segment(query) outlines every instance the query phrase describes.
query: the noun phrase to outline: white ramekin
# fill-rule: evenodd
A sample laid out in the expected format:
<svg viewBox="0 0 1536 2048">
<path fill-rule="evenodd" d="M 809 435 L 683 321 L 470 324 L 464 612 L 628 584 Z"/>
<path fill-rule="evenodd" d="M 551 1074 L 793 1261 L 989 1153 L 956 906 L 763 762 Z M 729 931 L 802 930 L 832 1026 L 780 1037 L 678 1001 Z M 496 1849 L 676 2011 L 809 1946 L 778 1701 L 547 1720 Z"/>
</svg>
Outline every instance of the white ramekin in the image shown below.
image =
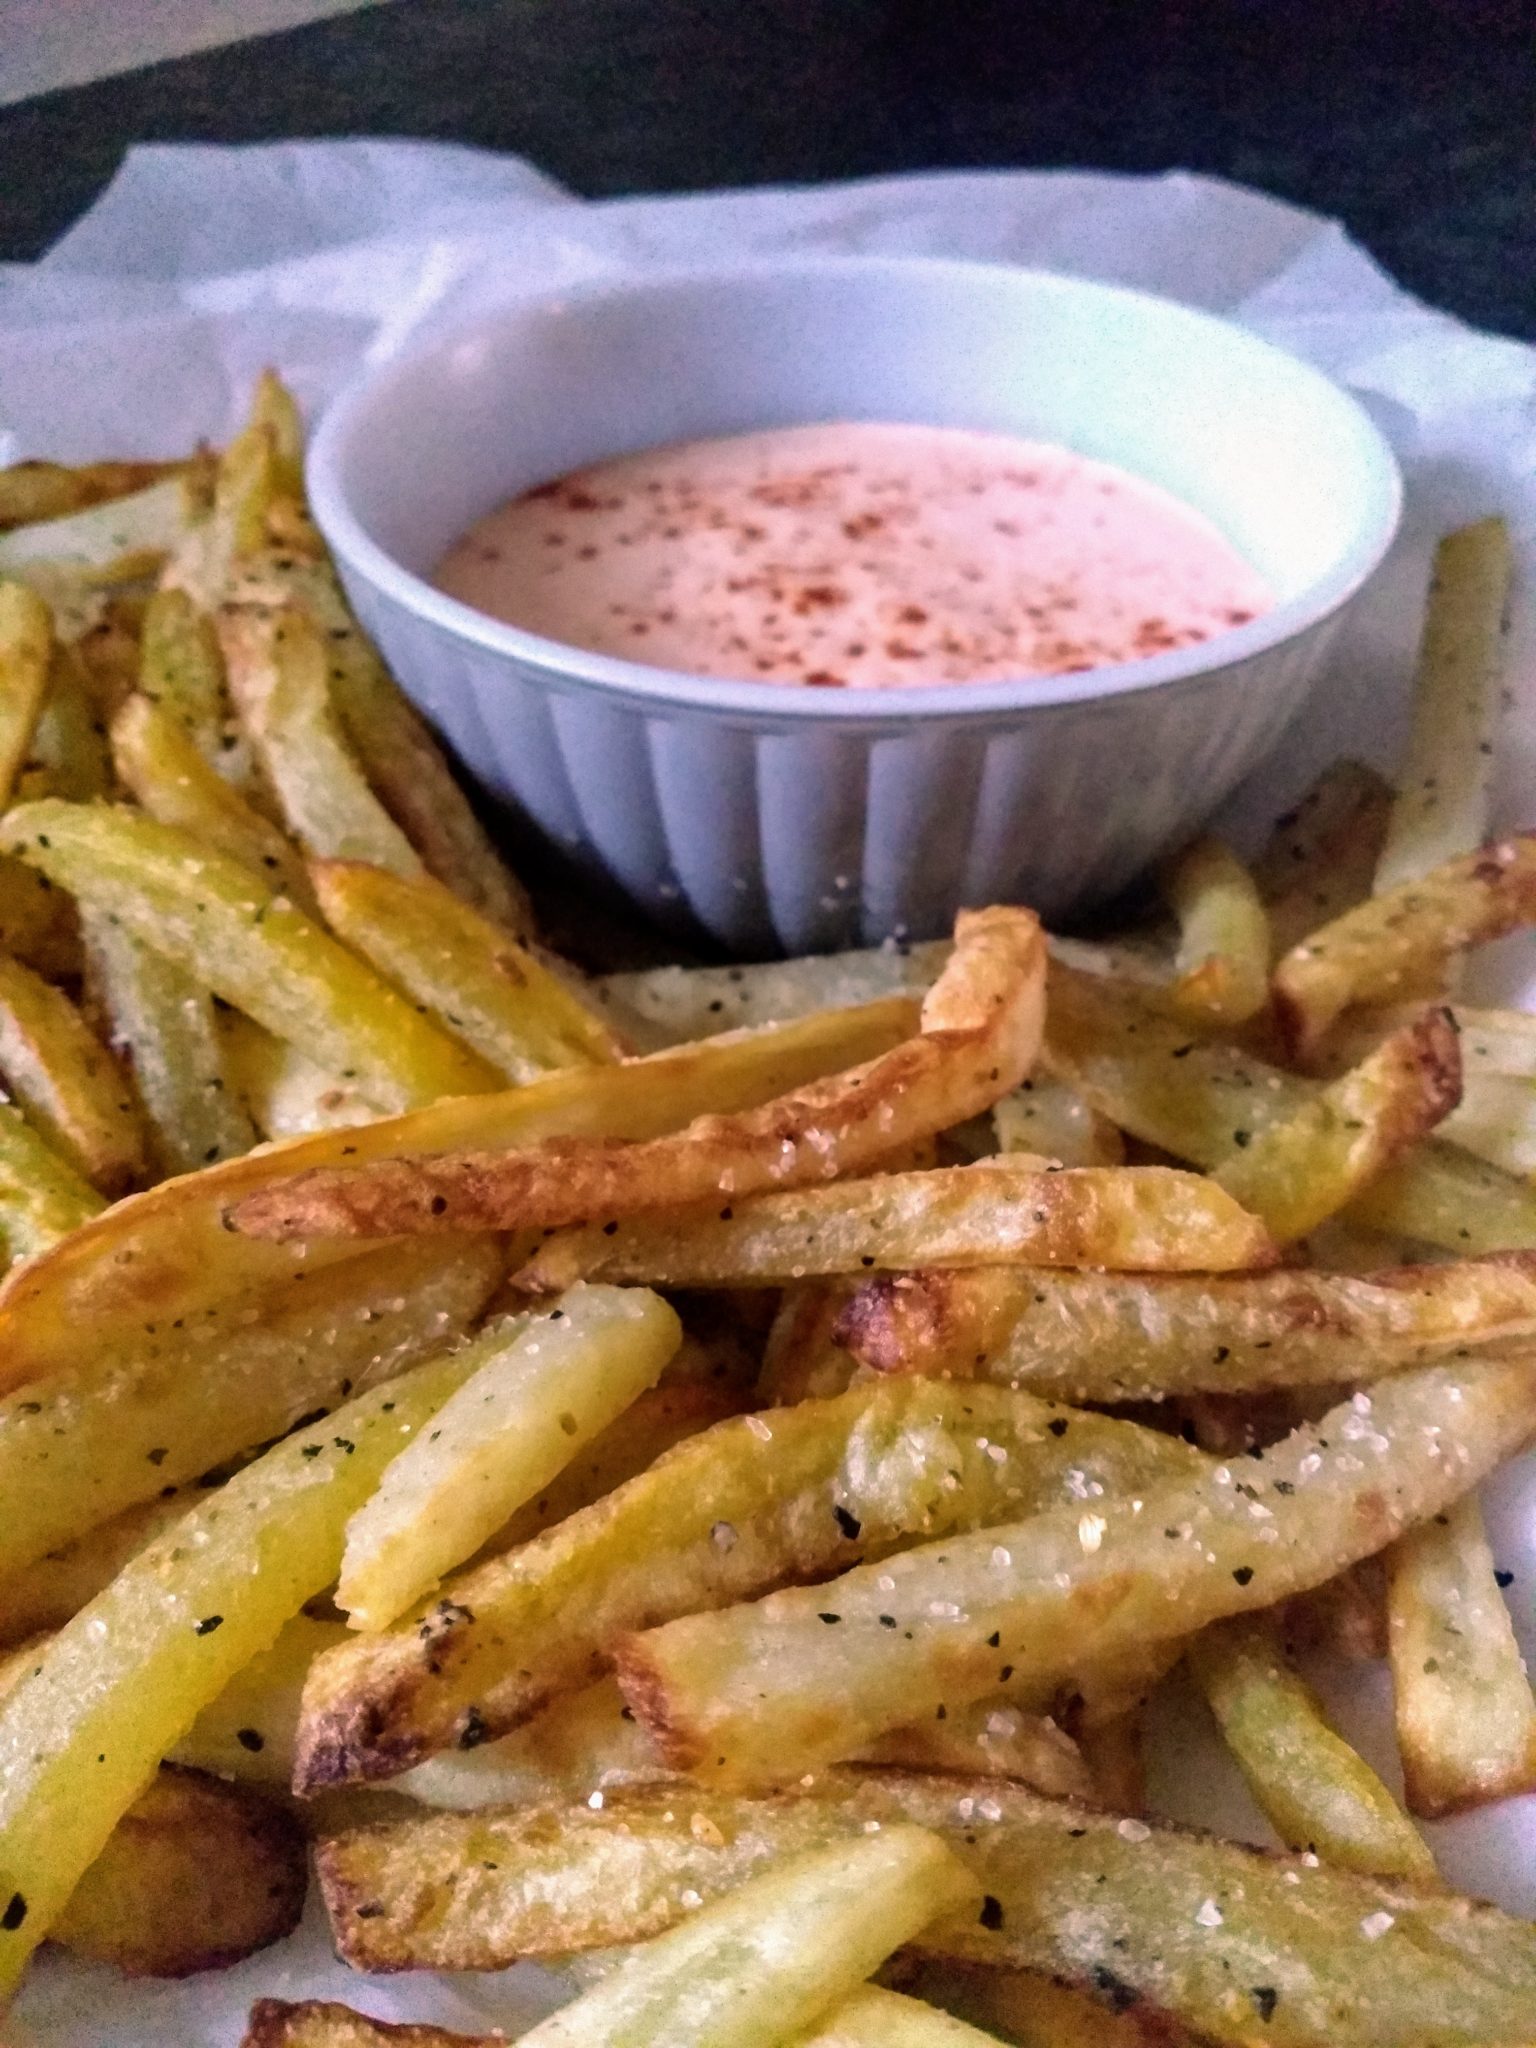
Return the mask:
<svg viewBox="0 0 1536 2048">
<path fill-rule="evenodd" d="M 1026 900 L 1052 918 L 1116 890 L 1205 819 L 1296 714 L 1345 609 L 1385 552 L 1399 516 L 1401 481 L 1389 447 L 1356 403 L 1319 373 L 1230 324 L 1144 294 L 1049 274 L 945 260 L 818 258 L 648 276 L 519 303 L 424 337 L 361 376 L 329 409 L 308 465 L 314 507 L 355 606 L 399 678 L 482 783 L 665 920 L 699 925 L 738 954 L 809 950 L 945 929 L 959 905 Z M 905 420 L 1006 431 L 1067 444 L 1157 481 L 1212 518 L 1267 577 L 1278 603 L 1260 619 L 1199 646 L 1077 676 L 927 689 L 822 691 L 692 677 L 576 650 L 494 621 L 435 590 L 426 579 L 451 541 L 508 495 L 596 458 L 684 438 L 840 417 Z"/>
</svg>

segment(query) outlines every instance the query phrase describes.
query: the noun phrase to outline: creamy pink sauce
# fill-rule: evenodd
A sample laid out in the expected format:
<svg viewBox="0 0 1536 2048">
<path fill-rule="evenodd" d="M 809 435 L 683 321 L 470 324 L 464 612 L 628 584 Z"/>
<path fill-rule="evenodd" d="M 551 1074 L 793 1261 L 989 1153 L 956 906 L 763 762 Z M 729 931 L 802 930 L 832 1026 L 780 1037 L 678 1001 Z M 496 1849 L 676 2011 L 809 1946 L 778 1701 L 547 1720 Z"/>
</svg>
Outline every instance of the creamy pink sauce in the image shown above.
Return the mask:
<svg viewBox="0 0 1536 2048">
<path fill-rule="evenodd" d="M 1046 677 L 1154 655 L 1225 632 L 1268 609 L 1273 600 L 1262 579 L 1211 523 L 1159 487 L 1059 446 L 950 428 L 841 421 L 676 444 L 596 464 L 525 493 L 475 525 L 445 556 L 435 575 L 441 589 L 491 616 L 571 646 L 693 674 L 804 686 L 881 688 Z"/>
</svg>

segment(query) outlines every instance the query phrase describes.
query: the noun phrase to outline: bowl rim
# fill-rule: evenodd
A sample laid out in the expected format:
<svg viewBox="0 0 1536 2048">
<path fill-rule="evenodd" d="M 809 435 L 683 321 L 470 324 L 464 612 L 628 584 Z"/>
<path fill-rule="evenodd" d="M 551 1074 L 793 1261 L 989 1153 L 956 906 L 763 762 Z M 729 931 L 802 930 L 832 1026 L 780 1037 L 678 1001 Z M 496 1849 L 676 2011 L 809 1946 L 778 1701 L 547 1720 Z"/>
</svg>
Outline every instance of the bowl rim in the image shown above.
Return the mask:
<svg viewBox="0 0 1536 2048">
<path fill-rule="evenodd" d="M 460 641 L 508 661 L 564 692 L 586 688 L 655 705 L 790 724 L 904 724 L 914 718 L 997 720 L 1202 683 L 1296 639 L 1343 609 L 1379 566 L 1400 528 L 1404 490 L 1401 468 L 1389 442 L 1354 393 L 1308 362 L 1232 320 L 1167 296 L 1042 267 L 959 258 L 812 252 L 661 267 L 520 293 L 455 321 L 430 319 L 387 356 L 364 365 L 326 406 L 310 445 L 305 474 L 314 515 L 337 559 L 393 603 Z M 351 508 L 341 479 L 346 443 L 358 420 L 406 370 L 482 336 L 487 329 L 558 306 L 563 312 L 617 297 L 664 295 L 687 286 L 732 284 L 828 273 L 962 278 L 1093 297 L 1188 322 L 1243 350 L 1268 356 L 1292 376 L 1352 416 L 1367 474 L 1367 506 L 1354 539 L 1328 570 L 1295 595 L 1243 625 L 1162 654 L 1059 676 L 822 691 L 677 671 L 583 649 L 497 620 L 448 595 L 401 563 L 374 539 Z"/>
</svg>

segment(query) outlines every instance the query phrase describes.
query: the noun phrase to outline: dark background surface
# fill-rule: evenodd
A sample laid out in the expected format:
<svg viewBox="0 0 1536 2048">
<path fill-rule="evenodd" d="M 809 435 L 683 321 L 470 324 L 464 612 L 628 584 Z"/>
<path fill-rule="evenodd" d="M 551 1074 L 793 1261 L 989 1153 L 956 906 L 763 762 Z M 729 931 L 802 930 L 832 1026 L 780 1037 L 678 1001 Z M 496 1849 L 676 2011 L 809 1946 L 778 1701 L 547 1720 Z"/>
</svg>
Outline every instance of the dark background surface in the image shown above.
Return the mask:
<svg viewBox="0 0 1536 2048">
<path fill-rule="evenodd" d="M 931 167 L 1081 165 L 1145 172 L 1180 166 L 1227 175 L 1342 217 L 1361 241 L 1410 288 L 1480 324 L 1536 338 L 1536 0 L 1085 0 L 1038 6 L 1027 0 L 396 0 L 393 4 L 0 109 L 0 257 L 34 257 L 92 200 L 132 141 L 378 133 L 447 138 L 522 152 L 585 195 L 827 178 Z"/>
</svg>

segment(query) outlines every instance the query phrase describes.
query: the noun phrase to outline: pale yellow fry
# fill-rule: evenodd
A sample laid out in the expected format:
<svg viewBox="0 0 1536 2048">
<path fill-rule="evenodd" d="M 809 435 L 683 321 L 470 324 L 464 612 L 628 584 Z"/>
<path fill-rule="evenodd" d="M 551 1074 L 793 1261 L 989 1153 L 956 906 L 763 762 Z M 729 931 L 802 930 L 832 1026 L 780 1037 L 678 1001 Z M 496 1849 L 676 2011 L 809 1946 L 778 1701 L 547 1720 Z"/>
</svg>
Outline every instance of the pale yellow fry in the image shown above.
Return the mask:
<svg viewBox="0 0 1536 2048">
<path fill-rule="evenodd" d="M 381 1630 L 434 1588 L 444 1574 L 470 1557 L 657 1379 L 682 1338 L 676 1313 L 648 1289 L 574 1288 L 544 1315 L 501 1319 L 480 1335 L 468 1351 L 472 1374 L 439 1414 L 431 1434 L 403 1451 L 349 1525 L 336 1599 L 355 1629 Z"/>
<path fill-rule="evenodd" d="M 806 1591 L 779 1591 L 754 1604 L 681 1619 L 621 1643 L 617 1662 L 626 1696 L 651 1728 L 667 1762 L 749 1782 L 781 1783 L 864 1745 L 881 1729 L 1005 1690 L 1024 1700 L 1046 1698 L 1072 1667 L 1160 1640 L 1184 1638 L 1206 1623 L 1306 1591 L 1456 1501 L 1527 1438 L 1536 1422 L 1536 1391 L 1528 1358 L 1424 1368 L 1381 1383 L 1270 1449 L 1263 1459 L 1194 1479 L 1153 1485 L 1136 1501 L 1106 1499 L 927 1545 Z M 820 1623 L 822 1610 L 840 1614 L 837 1628 Z"/>
<path fill-rule="evenodd" d="M 225 1069 L 236 1094 L 264 1138 L 282 1140 L 320 1132 L 348 1129 L 375 1121 L 379 1112 L 358 1083 L 316 1065 L 292 1044 L 278 1038 L 237 1011 L 226 1011 L 218 1020 L 218 1034 Z"/>
<path fill-rule="evenodd" d="M 1388 1640 L 1396 1697 L 1396 1725 L 1409 1804 L 1413 1812 L 1431 1818 L 1536 1789 L 1536 1709 L 1476 1500 L 1469 1498 L 1414 1531 L 1396 1546 L 1389 1559 Z"/>
<path fill-rule="evenodd" d="M 320 1061 L 355 1075 L 382 1109 L 404 1109 L 446 1096 L 481 1093 L 499 1077 L 430 1024 L 367 968 L 242 864 L 172 827 L 119 808 L 89 807 L 46 801 L 15 809 L 3 822 L 3 843 L 91 909 L 118 917 L 124 928 L 204 981 L 213 991 Z"/>
<path fill-rule="evenodd" d="M 594 998 L 612 1014 L 616 1027 L 649 1048 L 678 1044 L 724 1031 L 792 1020 L 818 1010 L 874 1000 L 890 994 L 922 995 L 935 981 L 951 951 L 948 940 L 913 946 L 898 945 L 756 965 L 721 968 L 666 967 L 609 975 L 595 983 Z"/>
<path fill-rule="evenodd" d="M 226 597 L 240 561 L 260 548 L 266 539 L 268 519 L 280 495 L 283 462 L 272 421 L 264 417 L 260 391 L 250 419 L 216 459 L 210 505 L 175 544 L 162 576 L 164 586 L 185 590 L 202 611 L 213 615 Z"/>
<path fill-rule="evenodd" d="M 59 519 L 101 503 L 139 491 L 184 467 L 177 461 L 107 461 L 75 466 L 31 458 L 0 469 L 0 530 Z"/>
<path fill-rule="evenodd" d="M 234 727 L 225 687 L 222 658 L 213 624 L 182 589 L 168 588 L 156 591 L 145 612 L 141 639 L 139 693 L 190 739 L 205 762 L 232 781 L 244 784 L 249 769 Z"/>
<path fill-rule="evenodd" d="M 1314 1851 L 1330 1864 L 1366 1873 L 1434 1883 L 1436 1870 L 1429 1849 L 1381 1779 L 1328 1723 L 1315 1696 L 1286 1658 L 1273 1632 L 1261 1622 L 1243 1620 L 1221 1624 L 1194 1639 L 1188 1662 L 1256 1802 L 1289 1848 Z"/>
<path fill-rule="evenodd" d="M 338 936 L 508 1079 L 521 1082 L 551 1068 L 614 1060 L 622 1050 L 619 1041 L 569 984 L 511 936 L 426 874 L 404 877 L 361 862 L 313 862 L 310 876 L 323 914 Z"/>
<path fill-rule="evenodd" d="M 1454 1110 L 1462 1094 L 1458 1035 L 1447 1011 L 1431 1009 L 1387 1038 L 1356 1067 L 1313 1097 L 1291 1117 L 1259 1131 L 1215 1167 L 1213 1178 L 1284 1243 L 1299 1238 L 1347 1206 Z"/>
<path fill-rule="evenodd" d="M 259 375 L 253 395 L 250 417 L 252 424 L 265 428 L 272 440 L 276 489 L 285 496 L 303 499 L 304 426 L 297 400 L 276 371 L 267 366 Z"/>
<path fill-rule="evenodd" d="M 1184 850 L 1162 875 L 1162 891 L 1181 928 L 1174 980 L 1166 996 L 1176 1013 L 1195 1024 L 1235 1027 L 1255 1016 L 1267 1003 L 1271 942 L 1268 917 L 1251 874 L 1221 840 L 1204 836 Z"/>
<path fill-rule="evenodd" d="M 120 576 L 140 577 L 153 573 L 168 551 L 178 545 L 188 530 L 191 511 L 184 475 L 175 473 L 103 502 L 89 503 L 61 516 L 21 526 L 0 537 L 0 574 L 43 585 L 51 578 L 67 577 L 78 582 L 109 582 Z"/>
<path fill-rule="evenodd" d="M 185 1173 L 250 1151 L 257 1135 L 227 1074 L 213 1001 L 206 989 L 183 970 L 100 913 L 87 913 L 81 920 L 93 995 L 107 1018 L 113 1049 L 130 1064 L 136 1093 L 149 1124 L 151 1149 L 163 1173 Z"/>
<path fill-rule="evenodd" d="M 300 1431 L 258 1460 L 148 1547 L 46 1647 L 35 1670 L 0 1707 L 0 1893 L 10 1904 L 0 1915 L 0 1995 L 13 1991 L 29 1957 L 63 1910 L 75 1885 L 172 1745 L 241 1668 L 275 1640 L 283 1626 L 336 1572 L 346 1523 L 388 1462 L 462 1380 L 464 1368 L 451 1355 L 351 1401 L 313 1429 Z"/>
<path fill-rule="evenodd" d="M 981 1906 L 980 1886 L 944 1843 L 924 1830 L 898 1825 L 829 1849 L 813 1850 L 788 1858 L 659 1936 L 578 1999 L 524 2036 L 525 2048 L 677 2048 L 772 2048 L 795 2039 L 865 1980 L 889 1954 L 938 1916 Z"/>
<path fill-rule="evenodd" d="M 109 1049 L 99 1040 L 64 993 L 20 963 L 0 953 L 0 1075 L 45 1139 L 90 1183 L 109 1196 L 123 1193 L 145 1177 L 148 1164 L 148 1133 L 132 1087 Z"/>
<path fill-rule="evenodd" d="M 0 581 L 0 810 L 9 804 L 42 707 L 49 674 L 53 642 L 52 620 L 46 603 L 31 590 L 19 583 Z"/>
<path fill-rule="evenodd" d="M 45 1140 L 19 1108 L 0 1100 L 0 1248 L 9 1267 L 31 1259 L 63 1241 L 103 1210 L 103 1200 L 67 1159 Z"/>
<path fill-rule="evenodd" d="M 1508 531 L 1502 518 L 1490 518 L 1451 533 L 1437 547 L 1418 661 L 1412 731 L 1375 876 L 1377 893 L 1414 881 L 1481 844 L 1487 834 L 1495 736 L 1499 720 L 1503 630 L 1512 566 Z"/>
</svg>

